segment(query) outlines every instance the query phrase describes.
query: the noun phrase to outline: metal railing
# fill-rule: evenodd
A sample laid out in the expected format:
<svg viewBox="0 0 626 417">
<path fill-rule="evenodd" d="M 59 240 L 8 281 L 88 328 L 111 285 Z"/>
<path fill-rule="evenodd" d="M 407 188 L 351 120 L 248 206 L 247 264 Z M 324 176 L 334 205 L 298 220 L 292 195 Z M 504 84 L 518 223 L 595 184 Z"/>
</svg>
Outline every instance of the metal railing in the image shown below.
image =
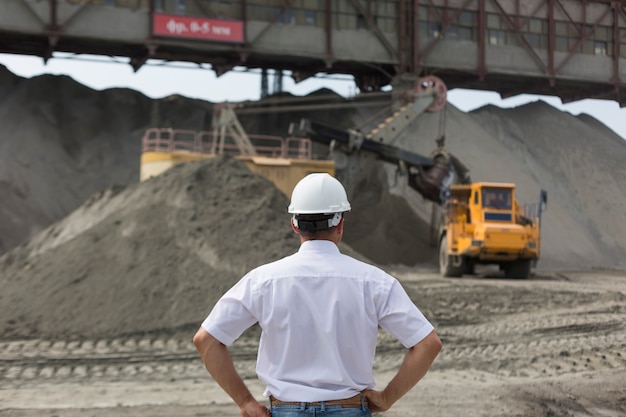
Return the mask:
<svg viewBox="0 0 626 417">
<path fill-rule="evenodd" d="M 245 149 L 241 147 L 237 139 L 231 135 L 218 134 L 210 131 L 200 131 L 166 128 L 149 128 L 144 134 L 142 140 L 142 152 L 186 152 L 210 155 L 227 155 L 232 156 L 251 155 Z M 298 137 L 288 137 L 254 134 L 248 134 L 257 156 L 276 158 L 312 159 L 312 143 L 310 139 Z"/>
</svg>

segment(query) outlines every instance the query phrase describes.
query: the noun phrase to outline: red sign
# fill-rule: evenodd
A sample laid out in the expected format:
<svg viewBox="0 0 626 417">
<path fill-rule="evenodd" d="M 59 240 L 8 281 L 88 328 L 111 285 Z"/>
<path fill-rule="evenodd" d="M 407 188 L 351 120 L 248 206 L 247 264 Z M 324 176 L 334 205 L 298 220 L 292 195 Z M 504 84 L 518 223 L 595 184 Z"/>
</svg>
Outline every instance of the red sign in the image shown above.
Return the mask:
<svg viewBox="0 0 626 417">
<path fill-rule="evenodd" d="M 244 26 L 242 21 L 209 19 L 183 16 L 160 14 L 154 14 L 153 19 L 153 34 L 160 36 L 179 37 L 219 41 L 244 43 Z"/>
</svg>

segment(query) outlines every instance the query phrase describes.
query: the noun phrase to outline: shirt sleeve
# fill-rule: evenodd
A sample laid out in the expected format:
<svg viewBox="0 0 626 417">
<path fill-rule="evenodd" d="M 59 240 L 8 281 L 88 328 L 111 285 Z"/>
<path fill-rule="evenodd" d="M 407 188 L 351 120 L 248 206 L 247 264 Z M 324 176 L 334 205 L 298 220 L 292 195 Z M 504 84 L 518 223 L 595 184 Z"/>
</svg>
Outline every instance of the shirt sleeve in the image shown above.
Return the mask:
<svg viewBox="0 0 626 417">
<path fill-rule="evenodd" d="M 243 278 L 220 298 L 208 316 L 203 322 L 201 326 L 209 333 L 223 344 L 229 346 L 247 329 L 258 321 L 251 311 L 252 298 L 250 281 L 247 276 Z"/>
<path fill-rule="evenodd" d="M 409 297 L 405 290 L 395 278 L 390 290 L 388 297 L 380 312 L 379 321 L 380 326 L 399 340 L 405 348 L 410 348 L 418 343 L 434 330 L 434 326 L 429 322 L 418 308 Z"/>
</svg>

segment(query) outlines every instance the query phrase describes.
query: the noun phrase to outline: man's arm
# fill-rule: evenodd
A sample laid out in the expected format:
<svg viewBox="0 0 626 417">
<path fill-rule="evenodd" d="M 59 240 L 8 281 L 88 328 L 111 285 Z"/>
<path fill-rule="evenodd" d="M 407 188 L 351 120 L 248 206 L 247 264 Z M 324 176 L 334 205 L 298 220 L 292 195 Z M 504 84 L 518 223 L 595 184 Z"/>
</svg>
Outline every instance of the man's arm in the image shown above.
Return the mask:
<svg viewBox="0 0 626 417">
<path fill-rule="evenodd" d="M 201 327 L 193 337 L 193 342 L 197 349 L 207 370 L 224 391 L 228 394 L 239 407 L 241 415 L 245 417 L 266 417 L 270 411 L 253 397 L 243 380 L 236 370 L 232 359 L 226 346 L 220 342 L 203 328 Z"/>
<path fill-rule="evenodd" d="M 409 349 L 396 375 L 382 391 L 366 390 L 364 393 L 368 401 L 369 407 L 372 412 L 381 412 L 386 411 L 420 381 L 427 372 L 436 357 L 442 348 L 442 343 L 435 331 L 433 331 L 421 341 L 417 344 Z"/>
</svg>

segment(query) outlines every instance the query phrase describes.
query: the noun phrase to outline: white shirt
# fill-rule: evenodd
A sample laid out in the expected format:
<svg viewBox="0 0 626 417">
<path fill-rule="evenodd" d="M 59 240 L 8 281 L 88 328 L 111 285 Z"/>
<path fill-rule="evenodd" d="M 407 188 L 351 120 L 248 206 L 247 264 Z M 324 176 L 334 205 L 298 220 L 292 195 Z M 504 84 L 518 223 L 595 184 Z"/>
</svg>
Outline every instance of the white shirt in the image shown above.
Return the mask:
<svg viewBox="0 0 626 417">
<path fill-rule="evenodd" d="M 365 389 L 374 387 L 375 383 L 372 370 L 379 326 L 393 335 L 407 348 L 412 347 L 432 332 L 433 327 L 413 303 L 397 280 L 382 270 L 340 253 L 334 242 L 323 240 L 305 241 L 297 253 L 272 263 L 258 267 L 247 274 L 219 300 L 202 325 L 204 329 L 225 345 L 230 345 L 248 328 L 258 321 L 262 330 L 256 368 L 258 377 L 266 383 L 265 397 L 271 395 L 283 401 L 303 401 L 308 402 L 348 398 Z"/>
</svg>

